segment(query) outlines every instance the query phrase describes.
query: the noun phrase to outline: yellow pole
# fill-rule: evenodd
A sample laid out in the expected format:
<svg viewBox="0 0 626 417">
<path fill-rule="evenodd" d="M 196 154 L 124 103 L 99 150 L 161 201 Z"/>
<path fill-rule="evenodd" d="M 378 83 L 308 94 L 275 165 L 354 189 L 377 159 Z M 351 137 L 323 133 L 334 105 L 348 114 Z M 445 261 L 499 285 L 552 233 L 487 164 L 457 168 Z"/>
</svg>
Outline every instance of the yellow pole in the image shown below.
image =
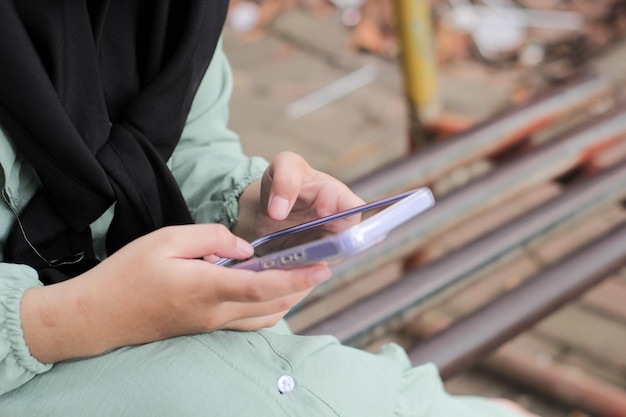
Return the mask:
<svg viewBox="0 0 626 417">
<path fill-rule="evenodd" d="M 426 128 L 434 123 L 438 116 L 440 111 L 433 30 L 431 20 L 431 10 L 429 0 L 394 0 L 398 34 L 400 40 L 402 69 L 409 108 L 410 132 L 412 146 L 419 148 L 425 145 L 428 141 Z"/>
</svg>

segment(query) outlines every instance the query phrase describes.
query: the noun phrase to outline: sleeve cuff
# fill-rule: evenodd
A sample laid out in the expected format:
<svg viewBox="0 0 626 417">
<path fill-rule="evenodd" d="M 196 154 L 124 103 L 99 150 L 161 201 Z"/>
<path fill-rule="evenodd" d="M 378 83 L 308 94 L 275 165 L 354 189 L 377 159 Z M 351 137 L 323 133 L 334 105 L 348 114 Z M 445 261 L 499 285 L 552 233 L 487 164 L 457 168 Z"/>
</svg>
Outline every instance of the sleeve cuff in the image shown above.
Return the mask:
<svg viewBox="0 0 626 417">
<path fill-rule="evenodd" d="M 225 180 L 229 185 L 220 184 L 219 187 L 223 191 L 214 195 L 212 199 L 204 200 L 199 206 L 191 209 L 192 215 L 195 221 L 199 223 L 221 223 L 232 229 L 239 217 L 239 198 L 246 188 L 255 181 L 261 178 L 268 164 L 263 158 L 253 157 L 238 165 L 231 171 Z"/>
<path fill-rule="evenodd" d="M 43 364 L 31 355 L 25 341 L 21 324 L 20 305 L 24 292 L 30 288 L 41 286 L 36 273 L 32 268 L 24 265 L 2 264 L 0 268 L 0 304 L 0 395 L 13 389 L 25 383 L 37 375 L 52 369 L 52 364 Z"/>
</svg>

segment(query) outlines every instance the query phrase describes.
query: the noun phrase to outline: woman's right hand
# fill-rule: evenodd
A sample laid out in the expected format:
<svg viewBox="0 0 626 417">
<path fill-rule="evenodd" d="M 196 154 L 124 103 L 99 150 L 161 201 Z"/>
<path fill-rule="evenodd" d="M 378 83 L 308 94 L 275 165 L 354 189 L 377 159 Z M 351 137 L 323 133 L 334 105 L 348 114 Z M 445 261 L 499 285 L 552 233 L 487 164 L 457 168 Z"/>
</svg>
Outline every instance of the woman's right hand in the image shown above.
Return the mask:
<svg viewBox="0 0 626 417">
<path fill-rule="evenodd" d="M 139 344 L 181 335 L 212 331 L 220 329 L 249 330 L 272 326 L 309 293 L 316 284 L 331 276 L 327 266 L 319 265 L 287 271 L 271 270 L 260 273 L 217 266 L 201 259 L 212 255 L 240 259 L 250 256 L 253 251 L 249 244 L 235 236 L 222 225 L 177 225 L 163 228 L 133 241 L 89 271 L 73 279 L 52 286 L 32 288 L 25 293 L 21 306 L 22 324 L 26 341 L 33 356 L 46 363 L 67 359 L 98 354 L 117 347 Z"/>
</svg>

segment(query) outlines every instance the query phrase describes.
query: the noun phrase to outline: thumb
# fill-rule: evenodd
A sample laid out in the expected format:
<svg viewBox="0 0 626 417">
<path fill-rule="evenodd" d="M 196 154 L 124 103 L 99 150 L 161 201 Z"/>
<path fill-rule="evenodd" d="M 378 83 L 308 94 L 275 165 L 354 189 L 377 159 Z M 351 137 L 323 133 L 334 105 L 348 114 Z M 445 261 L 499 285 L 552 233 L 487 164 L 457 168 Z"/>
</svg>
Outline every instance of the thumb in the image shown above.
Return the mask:
<svg viewBox="0 0 626 417">
<path fill-rule="evenodd" d="M 167 250 L 170 256 L 190 259 L 214 256 L 238 259 L 247 258 L 253 255 L 254 251 L 252 247 L 249 243 L 233 234 L 224 226 L 220 224 L 194 224 L 192 225 L 187 225 L 167 227 L 159 230 L 161 241 L 167 243 Z"/>
</svg>

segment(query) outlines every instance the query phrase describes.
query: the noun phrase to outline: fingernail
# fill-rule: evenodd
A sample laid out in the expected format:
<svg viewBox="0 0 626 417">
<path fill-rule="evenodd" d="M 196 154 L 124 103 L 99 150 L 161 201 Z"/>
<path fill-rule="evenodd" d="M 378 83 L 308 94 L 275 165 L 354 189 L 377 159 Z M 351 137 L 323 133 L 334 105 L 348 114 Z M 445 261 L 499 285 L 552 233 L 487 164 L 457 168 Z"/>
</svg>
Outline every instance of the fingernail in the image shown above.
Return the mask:
<svg viewBox="0 0 626 417">
<path fill-rule="evenodd" d="M 284 219 L 288 216 L 289 212 L 289 201 L 281 197 L 277 196 L 273 196 L 271 200 L 269 209 L 270 215 L 276 219 L 280 220 Z"/>
<path fill-rule="evenodd" d="M 312 273 L 309 277 L 312 283 L 317 284 L 318 284 L 330 278 L 331 274 L 331 270 L 328 268 L 320 268 L 322 269 L 318 269 Z"/>
<path fill-rule="evenodd" d="M 243 254 L 247 256 L 252 256 L 254 252 L 254 248 L 246 241 L 240 238 L 237 238 L 237 247 L 239 251 Z"/>
</svg>

